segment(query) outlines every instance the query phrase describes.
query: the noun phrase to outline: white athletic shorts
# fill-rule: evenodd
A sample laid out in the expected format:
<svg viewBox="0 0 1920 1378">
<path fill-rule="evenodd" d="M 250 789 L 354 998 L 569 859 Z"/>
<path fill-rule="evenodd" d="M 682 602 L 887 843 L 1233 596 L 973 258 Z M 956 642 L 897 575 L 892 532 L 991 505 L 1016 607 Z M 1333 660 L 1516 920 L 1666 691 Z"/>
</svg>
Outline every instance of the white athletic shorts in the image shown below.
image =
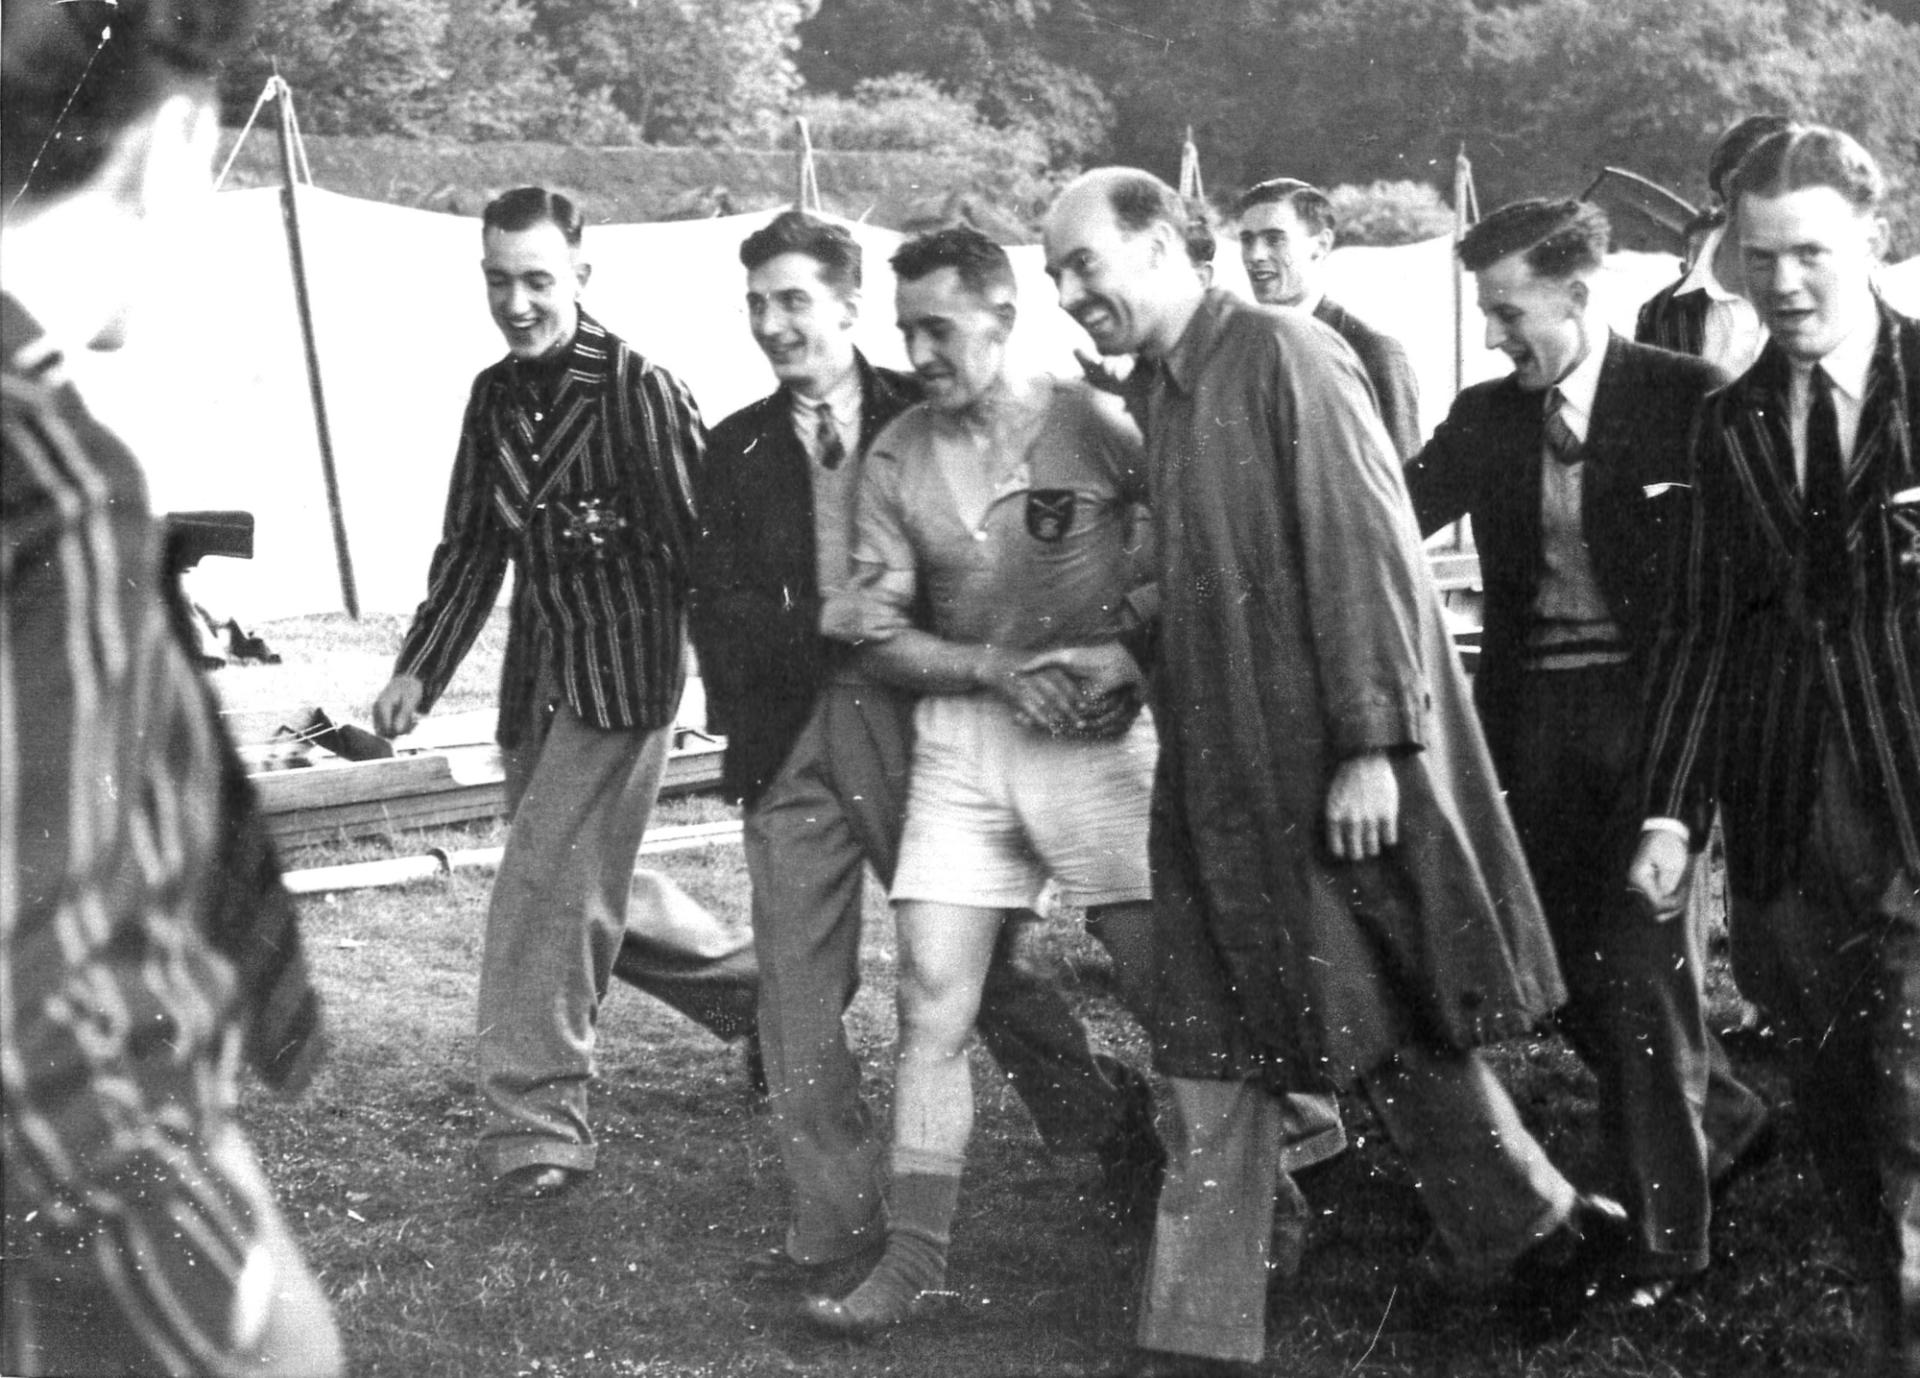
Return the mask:
<svg viewBox="0 0 1920 1378">
<path fill-rule="evenodd" d="M 907 813 L 891 898 L 995 909 L 1027 909 L 1051 876 L 1067 902 L 1084 908 L 1151 898 L 1147 851 L 1149 807 L 1158 740 L 1145 710 L 1121 738 L 1094 741 L 1054 736 L 1015 723 L 1011 707 L 993 694 L 926 696 L 915 707 L 915 738 Z"/>
</svg>

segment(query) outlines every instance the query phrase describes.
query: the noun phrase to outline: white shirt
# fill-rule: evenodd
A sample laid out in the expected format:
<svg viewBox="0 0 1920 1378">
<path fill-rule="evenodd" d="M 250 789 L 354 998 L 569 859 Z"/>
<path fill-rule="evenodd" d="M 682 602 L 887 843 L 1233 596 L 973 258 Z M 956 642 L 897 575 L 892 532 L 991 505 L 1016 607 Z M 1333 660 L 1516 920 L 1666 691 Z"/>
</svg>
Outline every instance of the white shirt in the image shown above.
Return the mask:
<svg viewBox="0 0 1920 1378">
<path fill-rule="evenodd" d="M 1860 326 L 1817 363 L 1830 378 L 1842 456 L 1851 456 L 1856 443 L 1863 411 L 1867 378 L 1878 337 L 1878 315 L 1869 312 Z M 1789 423 L 1797 482 L 1804 488 L 1806 461 L 1807 427 L 1812 398 L 1810 380 L 1813 361 L 1805 362 L 1795 359 L 1791 361 L 1788 398 Z"/>
<path fill-rule="evenodd" d="M 1708 298 L 1701 357 L 1736 377 L 1748 370 L 1757 359 L 1768 338 L 1752 304 L 1718 280 L 1712 264 L 1727 234 L 1725 225 L 1711 231 L 1675 295 L 1702 290 Z"/>
<path fill-rule="evenodd" d="M 850 369 L 822 398 L 808 398 L 795 391 L 790 393 L 795 430 L 810 458 L 818 466 L 822 449 L 819 438 L 819 408 L 824 403 L 839 435 L 844 455 L 850 457 L 857 454 L 860 440 L 860 423 L 863 398 L 858 367 Z"/>
</svg>

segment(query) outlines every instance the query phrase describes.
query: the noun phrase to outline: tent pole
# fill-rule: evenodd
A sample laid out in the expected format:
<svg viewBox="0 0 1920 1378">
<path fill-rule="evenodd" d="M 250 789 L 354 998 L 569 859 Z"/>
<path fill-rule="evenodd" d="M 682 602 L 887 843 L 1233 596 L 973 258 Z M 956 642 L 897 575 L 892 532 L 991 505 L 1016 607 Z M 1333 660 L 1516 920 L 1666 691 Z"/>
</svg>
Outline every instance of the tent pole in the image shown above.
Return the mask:
<svg viewBox="0 0 1920 1378">
<path fill-rule="evenodd" d="M 359 605 L 325 401 L 296 201 L 291 88 L 277 76 L 272 79 L 278 85 L 276 106 L 283 177 L 282 200 L 283 220 L 304 349 L 323 477 L 329 511 L 336 561 L 344 607 L 352 619 L 359 619 Z"/>
<path fill-rule="evenodd" d="M 1468 200 L 1471 195 L 1471 171 L 1463 142 L 1456 154 L 1453 203 L 1456 210 L 1453 241 L 1456 251 L 1450 255 L 1454 306 L 1454 393 L 1458 393 L 1464 386 L 1464 276 L 1457 248 L 1464 236 L 1468 225 Z"/>
</svg>

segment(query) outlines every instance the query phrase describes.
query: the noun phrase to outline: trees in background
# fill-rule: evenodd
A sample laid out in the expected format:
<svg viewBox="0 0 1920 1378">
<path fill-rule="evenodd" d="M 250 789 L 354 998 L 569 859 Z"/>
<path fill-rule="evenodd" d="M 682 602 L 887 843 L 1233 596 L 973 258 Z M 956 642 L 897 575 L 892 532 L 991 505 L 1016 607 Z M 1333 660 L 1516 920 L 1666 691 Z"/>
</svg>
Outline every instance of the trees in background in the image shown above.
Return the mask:
<svg viewBox="0 0 1920 1378">
<path fill-rule="evenodd" d="M 1863 0 L 266 0 L 255 55 L 231 74 L 230 97 L 244 105 L 273 61 L 298 90 L 306 126 L 316 131 L 774 147 L 795 113 L 809 113 L 824 146 L 910 146 L 952 155 L 983 189 L 1018 199 L 1070 169 L 1108 160 L 1173 173 L 1183 132 L 1192 126 L 1215 192 L 1283 173 L 1330 185 L 1388 180 L 1447 186 L 1456 149 L 1466 146 L 1486 205 L 1522 194 L 1576 192 L 1606 163 L 1627 166 L 1701 200 L 1705 154 L 1718 131 L 1742 113 L 1777 109 L 1849 128 L 1888 162 L 1908 252 L 1920 242 L 1920 27 Z"/>
</svg>

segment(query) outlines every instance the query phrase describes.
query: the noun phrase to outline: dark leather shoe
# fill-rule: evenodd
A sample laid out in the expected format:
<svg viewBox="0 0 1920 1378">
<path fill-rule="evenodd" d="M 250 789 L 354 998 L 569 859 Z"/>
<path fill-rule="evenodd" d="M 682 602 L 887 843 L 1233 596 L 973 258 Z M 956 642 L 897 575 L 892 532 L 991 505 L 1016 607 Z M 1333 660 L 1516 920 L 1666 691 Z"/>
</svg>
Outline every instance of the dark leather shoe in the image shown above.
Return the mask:
<svg viewBox="0 0 1920 1378">
<path fill-rule="evenodd" d="M 1650 1315 L 1663 1309 L 1698 1280 L 1698 1274 L 1683 1276 L 1666 1276 L 1625 1280 L 1617 1302 L 1620 1309 L 1636 1315 Z"/>
<path fill-rule="evenodd" d="M 1710 1195 L 1716 1202 L 1739 1182 L 1764 1168 L 1779 1155 L 1780 1141 L 1777 1115 L 1770 1112 L 1760 1127 L 1754 1132 L 1726 1165 L 1713 1174 L 1710 1184 Z"/>
<path fill-rule="evenodd" d="M 493 1185 L 493 1195 L 497 1200 L 529 1202 L 554 1199 L 566 1193 L 580 1174 L 563 1166 L 548 1164 L 532 1164 L 513 1169 L 499 1177 Z"/>
<path fill-rule="evenodd" d="M 1510 1273 L 1514 1298 L 1523 1304 L 1540 1306 L 1555 1314 L 1569 1314 L 1596 1301 L 1617 1285 L 1634 1242 L 1631 1222 L 1623 1206 L 1607 1196 L 1584 1193 L 1577 1197 L 1572 1211 L 1558 1229 L 1531 1247 L 1513 1264 Z"/>
</svg>

